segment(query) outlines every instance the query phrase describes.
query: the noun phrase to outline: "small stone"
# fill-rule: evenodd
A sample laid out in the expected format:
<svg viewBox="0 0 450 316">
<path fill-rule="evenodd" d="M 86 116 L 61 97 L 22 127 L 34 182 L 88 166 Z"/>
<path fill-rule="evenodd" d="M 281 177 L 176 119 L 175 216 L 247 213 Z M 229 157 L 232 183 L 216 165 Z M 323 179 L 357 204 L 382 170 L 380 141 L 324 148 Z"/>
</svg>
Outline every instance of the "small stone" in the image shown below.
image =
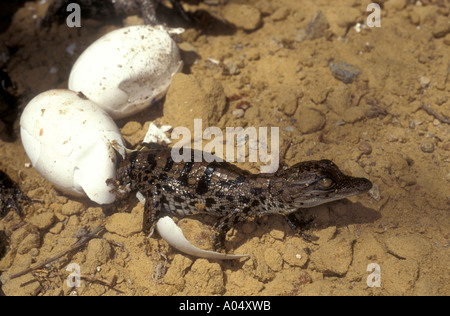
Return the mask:
<svg viewBox="0 0 450 316">
<path fill-rule="evenodd" d="M 38 232 L 32 232 L 26 236 L 20 244 L 17 250 L 18 254 L 24 254 L 28 253 L 31 249 L 40 247 L 40 236 Z"/>
<path fill-rule="evenodd" d="M 427 77 L 423 76 L 422 75 L 419 79 L 420 86 L 423 88 L 425 88 L 429 85 L 431 81 L 432 80 Z"/>
<path fill-rule="evenodd" d="M 320 248 L 314 252 L 311 256 L 311 260 L 318 271 L 322 272 L 325 275 L 336 276 L 340 276 L 345 275 L 352 261 L 352 242 L 347 240 L 341 239 L 333 239 L 328 242 L 320 246 Z"/>
<path fill-rule="evenodd" d="M 363 72 L 356 67 L 350 64 L 349 64 L 342 62 L 335 63 L 330 61 L 329 66 L 330 68 L 333 76 L 337 79 L 347 84 L 351 83 Z"/>
<path fill-rule="evenodd" d="M 286 19 L 290 12 L 290 9 L 286 7 L 280 7 L 272 14 L 271 19 L 275 21 L 281 21 Z"/>
<path fill-rule="evenodd" d="M 365 117 L 365 113 L 366 111 L 362 107 L 354 106 L 356 107 L 351 107 L 345 110 L 345 111 L 343 114 L 343 120 L 347 123 L 354 123 L 361 120 Z"/>
<path fill-rule="evenodd" d="M 225 20 L 229 23 L 234 25 L 238 28 L 247 31 L 252 31 L 258 28 L 261 24 L 261 15 L 260 11 L 256 8 L 250 5 L 233 3 L 228 3 L 225 7 L 223 12 Z"/>
<path fill-rule="evenodd" d="M 132 135 L 136 133 L 142 129 L 142 125 L 138 122 L 134 121 L 129 121 L 131 122 L 127 122 L 123 128 L 121 130 L 122 135 L 128 136 Z"/>
<path fill-rule="evenodd" d="M 326 122 L 325 115 L 319 111 L 314 109 L 308 108 L 302 108 L 297 111 L 295 116 L 297 120 L 299 126 L 299 130 L 304 134 L 308 134 L 313 133 L 319 131 L 324 127 Z"/>
<path fill-rule="evenodd" d="M 195 289 L 195 295 L 210 295 L 221 294 L 225 291 L 224 284 L 224 279 L 223 272 L 221 266 L 217 263 L 212 263 L 205 259 L 197 259 L 192 265 L 189 272 L 185 276 L 185 280 L 186 284 Z"/>
<path fill-rule="evenodd" d="M 274 9 L 272 5 L 272 4 L 271 0 L 261 0 L 257 2 L 254 5 L 261 13 L 263 16 L 267 16 L 273 13 Z"/>
<path fill-rule="evenodd" d="M 381 200 L 381 197 L 379 187 L 376 183 L 373 183 L 373 185 L 371 189 L 369 190 L 368 194 L 377 202 Z"/>
<path fill-rule="evenodd" d="M 447 44 L 445 45 L 450 46 L 450 33 L 446 35 L 444 39 L 444 44 Z"/>
<path fill-rule="evenodd" d="M 362 153 L 366 155 L 370 155 L 372 152 L 372 146 L 367 142 L 361 142 L 358 146 L 358 148 Z"/>
<path fill-rule="evenodd" d="M 240 70 L 237 64 L 231 60 L 228 59 L 224 61 L 225 70 L 227 74 L 232 75 L 238 75 L 240 72 Z"/>
<path fill-rule="evenodd" d="M 243 109 L 237 109 L 232 111 L 232 115 L 233 115 L 237 118 L 242 118 L 244 116 L 245 112 Z"/>
<path fill-rule="evenodd" d="M 388 0 L 384 5 L 385 9 L 388 10 L 392 10 L 399 11 L 403 9 L 406 5 L 406 0 Z"/>
<path fill-rule="evenodd" d="M 405 174 L 401 176 L 400 175 L 400 180 L 403 181 L 405 186 L 412 186 L 416 184 L 417 184 L 417 182 L 416 177 L 412 174 L 411 174 L 407 173 L 409 174 Z"/>
<path fill-rule="evenodd" d="M 142 215 L 133 213 L 117 213 L 110 216 L 107 221 L 105 227 L 108 232 L 114 233 L 122 236 L 127 237 L 142 231 L 143 227 L 143 222 Z"/>
<path fill-rule="evenodd" d="M 286 115 L 291 116 L 296 112 L 298 105 L 298 98 L 296 90 L 292 88 L 283 85 L 280 89 L 276 98 L 277 105 L 279 106 L 280 110 L 286 114 Z"/>
<path fill-rule="evenodd" d="M 44 230 L 49 228 L 53 223 L 55 219 L 54 213 L 50 212 L 45 212 L 40 214 L 39 214 L 32 217 L 32 218 L 28 221 L 39 229 L 43 229 Z"/>
<path fill-rule="evenodd" d="M 202 119 L 203 128 L 216 125 L 223 113 L 227 103 L 226 98 L 222 84 L 218 81 L 212 78 L 198 77 L 181 73 L 179 73 L 173 76 L 171 84 L 167 93 L 163 111 L 164 117 L 164 123 L 173 126 L 186 126 L 190 131 L 194 131 L 194 119 Z"/>
<path fill-rule="evenodd" d="M 90 241 L 87 248 L 86 261 L 88 271 L 84 273 L 93 273 L 98 270 L 98 266 L 105 264 L 111 257 L 112 253 L 112 249 L 110 243 L 104 239 L 96 238 Z"/>
<path fill-rule="evenodd" d="M 281 256 L 276 250 L 272 248 L 269 248 L 265 250 L 264 254 L 264 258 L 267 264 L 272 271 L 279 271 L 282 269 L 283 265 L 283 260 Z"/>
<path fill-rule="evenodd" d="M 69 216 L 79 214 L 85 209 L 84 205 L 82 203 L 75 201 L 69 200 L 67 203 L 62 206 L 61 213 L 64 215 Z"/>
<path fill-rule="evenodd" d="M 285 262 L 291 266 L 295 266 L 302 267 L 306 264 L 309 259 L 309 257 L 307 253 L 300 247 L 291 243 L 288 243 L 282 255 Z"/>
<path fill-rule="evenodd" d="M 434 152 L 434 144 L 430 141 L 424 141 L 420 144 L 420 148 L 423 152 L 427 153 L 431 153 Z"/>
<path fill-rule="evenodd" d="M 398 235 L 390 236 L 390 235 L 386 237 L 385 243 L 388 253 L 392 254 L 399 258 L 404 259 L 413 259 L 419 261 L 423 260 L 429 254 L 431 249 L 430 245 L 427 240 L 419 236 L 409 235 Z"/>
<path fill-rule="evenodd" d="M 439 15 L 436 20 L 436 22 L 432 30 L 433 36 L 436 38 L 440 38 L 445 36 L 450 33 L 450 22 L 449 18 L 441 15 Z"/>
<path fill-rule="evenodd" d="M 183 256 L 185 255 L 176 254 L 168 270 L 164 277 L 164 282 L 168 284 L 174 285 L 178 291 L 183 291 L 185 283 L 184 277 L 188 268 L 192 265 L 193 261 L 189 257 Z"/>
<path fill-rule="evenodd" d="M 314 39 L 320 38 L 325 36 L 325 32 L 329 27 L 329 23 L 326 17 L 321 10 L 317 10 L 314 14 L 307 26 L 307 27 L 305 31 L 305 38 L 313 40 Z M 298 40 L 296 41 L 302 41 L 300 40 L 296 39 Z"/>
</svg>

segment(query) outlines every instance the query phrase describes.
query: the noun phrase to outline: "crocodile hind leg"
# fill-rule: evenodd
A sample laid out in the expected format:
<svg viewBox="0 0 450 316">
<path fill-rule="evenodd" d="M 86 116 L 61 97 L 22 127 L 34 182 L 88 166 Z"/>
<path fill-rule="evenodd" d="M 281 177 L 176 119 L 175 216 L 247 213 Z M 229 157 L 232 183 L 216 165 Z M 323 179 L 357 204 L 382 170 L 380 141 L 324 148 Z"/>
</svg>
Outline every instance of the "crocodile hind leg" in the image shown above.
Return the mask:
<svg viewBox="0 0 450 316">
<path fill-rule="evenodd" d="M 235 209 L 234 211 L 226 215 L 219 220 L 213 227 L 214 231 L 212 235 L 213 242 L 213 246 L 215 251 L 219 251 L 224 249 L 224 245 L 226 234 L 230 229 L 239 219 L 237 215 L 240 213 L 240 209 Z"/>
</svg>

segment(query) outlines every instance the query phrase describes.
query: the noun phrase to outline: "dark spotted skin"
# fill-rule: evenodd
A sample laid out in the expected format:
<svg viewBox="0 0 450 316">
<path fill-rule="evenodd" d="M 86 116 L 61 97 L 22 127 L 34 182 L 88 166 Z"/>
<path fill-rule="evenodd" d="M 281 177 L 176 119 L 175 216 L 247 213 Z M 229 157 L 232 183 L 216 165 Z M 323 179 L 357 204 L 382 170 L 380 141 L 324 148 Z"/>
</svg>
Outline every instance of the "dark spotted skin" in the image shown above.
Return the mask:
<svg viewBox="0 0 450 316">
<path fill-rule="evenodd" d="M 141 192 L 146 199 L 144 215 L 144 232 L 152 232 L 158 219 L 167 215 L 181 215 L 208 214 L 220 218 L 215 225 L 214 244 L 216 248 L 221 248 L 227 231 L 238 222 L 250 219 L 262 214 L 276 214 L 289 215 L 301 208 L 310 207 L 365 192 L 371 188 L 372 184 L 368 179 L 350 177 L 343 174 L 334 163 L 328 160 L 301 162 L 289 168 L 284 168 L 273 174 L 250 174 L 227 162 L 174 162 L 171 156 L 171 148 L 156 144 L 145 144 L 145 148 L 130 154 L 120 165 L 117 175 L 120 192 L 126 187 Z"/>
<path fill-rule="evenodd" d="M 14 210 L 16 212 L 20 215 L 22 210 L 23 205 L 29 202 L 29 198 L 23 193 L 17 184 L 13 182 L 9 176 L 4 172 L 0 170 L 0 218 L 5 216 L 10 210 Z"/>
</svg>

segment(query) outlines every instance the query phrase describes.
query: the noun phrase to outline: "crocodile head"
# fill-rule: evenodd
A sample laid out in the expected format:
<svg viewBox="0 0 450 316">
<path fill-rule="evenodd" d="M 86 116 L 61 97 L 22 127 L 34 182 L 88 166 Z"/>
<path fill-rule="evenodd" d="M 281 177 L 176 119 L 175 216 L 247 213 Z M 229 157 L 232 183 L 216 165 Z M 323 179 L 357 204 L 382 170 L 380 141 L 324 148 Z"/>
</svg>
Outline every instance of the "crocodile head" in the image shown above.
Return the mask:
<svg viewBox="0 0 450 316">
<path fill-rule="evenodd" d="M 326 160 L 310 161 L 297 163 L 291 167 L 278 172 L 271 186 L 271 193 L 279 197 L 290 207 L 284 212 L 291 212 L 296 209 L 301 208 L 307 208 L 342 199 L 366 192 L 372 188 L 372 182 L 365 178 L 352 177 L 344 174 L 332 161 Z"/>
</svg>

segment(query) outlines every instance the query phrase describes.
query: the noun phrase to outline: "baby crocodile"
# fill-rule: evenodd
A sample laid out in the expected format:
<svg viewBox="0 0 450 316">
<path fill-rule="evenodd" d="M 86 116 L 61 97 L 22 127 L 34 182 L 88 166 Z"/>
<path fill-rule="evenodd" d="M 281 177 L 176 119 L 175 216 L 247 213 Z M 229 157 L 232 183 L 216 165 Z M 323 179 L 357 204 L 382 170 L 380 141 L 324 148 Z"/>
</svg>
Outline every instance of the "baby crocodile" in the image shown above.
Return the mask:
<svg viewBox="0 0 450 316">
<path fill-rule="evenodd" d="M 182 215 L 207 214 L 220 217 L 214 227 L 214 247 L 218 249 L 222 248 L 226 233 L 235 223 L 263 214 L 275 214 L 290 215 L 302 208 L 307 208 L 366 192 L 373 186 L 368 179 L 348 176 L 342 173 L 334 163 L 328 160 L 300 162 L 288 168 L 283 168 L 272 174 L 252 174 L 242 170 L 227 162 L 194 162 L 192 151 L 192 162 L 174 162 L 171 156 L 171 148 L 161 145 L 152 143 L 146 145 L 139 151 L 132 152 L 120 165 L 117 174 L 118 192 L 139 191 L 146 199 L 144 210 L 144 232 L 152 233 L 157 221 L 167 215 Z"/>
</svg>

